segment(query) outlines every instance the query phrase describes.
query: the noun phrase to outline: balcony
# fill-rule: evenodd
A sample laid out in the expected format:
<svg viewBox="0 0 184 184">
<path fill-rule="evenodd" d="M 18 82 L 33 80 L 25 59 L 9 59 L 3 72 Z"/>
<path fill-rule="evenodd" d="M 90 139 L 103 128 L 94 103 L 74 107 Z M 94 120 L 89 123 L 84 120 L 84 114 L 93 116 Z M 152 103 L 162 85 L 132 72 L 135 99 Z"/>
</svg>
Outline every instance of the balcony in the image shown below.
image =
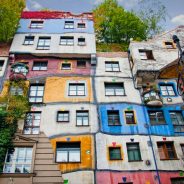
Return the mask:
<svg viewBox="0 0 184 184">
<path fill-rule="evenodd" d="M 157 90 L 151 89 L 153 90 L 144 91 L 142 95 L 143 97 L 144 104 L 150 107 L 161 107 L 163 104 L 162 99 L 159 94 L 159 91 Z"/>
<path fill-rule="evenodd" d="M 27 65 L 23 63 L 16 63 L 12 65 L 11 68 L 11 72 L 9 78 L 11 81 L 26 80 L 26 76 L 28 72 L 29 69 Z"/>
</svg>

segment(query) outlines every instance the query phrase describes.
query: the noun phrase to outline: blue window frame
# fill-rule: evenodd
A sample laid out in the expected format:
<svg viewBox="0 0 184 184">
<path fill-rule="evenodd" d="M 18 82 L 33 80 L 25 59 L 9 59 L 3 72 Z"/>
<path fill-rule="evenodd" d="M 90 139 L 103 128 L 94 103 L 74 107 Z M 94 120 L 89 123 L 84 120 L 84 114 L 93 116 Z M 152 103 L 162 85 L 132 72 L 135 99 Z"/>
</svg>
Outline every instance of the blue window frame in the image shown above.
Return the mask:
<svg viewBox="0 0 184 184">
<path fill-rule="evenodd" d="M 175 85 L 172 83 L 161 83 L 159 84 L 160 88 L 161 94 L 163 97 L 172 97 L 177 96 L 176 89 L 175 90 Z"/>
</svg>

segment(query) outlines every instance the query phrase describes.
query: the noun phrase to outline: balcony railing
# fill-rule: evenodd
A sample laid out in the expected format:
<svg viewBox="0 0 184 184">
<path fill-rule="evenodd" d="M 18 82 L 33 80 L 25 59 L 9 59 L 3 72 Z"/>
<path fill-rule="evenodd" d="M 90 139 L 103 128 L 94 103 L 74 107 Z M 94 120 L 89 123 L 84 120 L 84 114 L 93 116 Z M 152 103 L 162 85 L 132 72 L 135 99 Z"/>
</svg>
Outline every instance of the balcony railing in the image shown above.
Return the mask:
<svg viewBox="0 0 184 184">
<path fill-rule="evenodd" d="M 163 104 L 162 99 L 159 94 L 159 91 L 157 90 L 151 90 L 143 92 L 142 97 L 143 95 L 143 100 L 145 105 L 155 107 L 161 107 Z"/>
</svg>

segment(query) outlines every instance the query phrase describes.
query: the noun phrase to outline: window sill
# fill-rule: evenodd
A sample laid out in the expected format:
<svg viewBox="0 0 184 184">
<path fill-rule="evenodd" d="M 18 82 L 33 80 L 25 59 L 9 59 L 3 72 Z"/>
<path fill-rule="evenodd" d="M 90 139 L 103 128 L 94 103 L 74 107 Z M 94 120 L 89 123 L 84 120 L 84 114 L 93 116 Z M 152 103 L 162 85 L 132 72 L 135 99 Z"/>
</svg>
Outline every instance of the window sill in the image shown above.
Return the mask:
<svg viewBox="0 0 184 184">
<path fill-rule="evenodd" d="M 81 164 L 83 162 L 79 161 L 81 162 L 57 162 L 55 163 L 62 164 Z"/>
<path fill-rule="evenodd" d="M 120 71 L 104 71 L 107 72 L 111 73 L 116 72 L 122 72 Z"/>
<path fill-rule="evenodd" d="M 91 125 L 76 125 L 76 127 L 89 127 Z"/>
<path fill-rule="evenodd" d="M 104 95 L 107 97 L 115 97 L 124 96 L 128 96 L 126 95 Z"/>
<path fill-rule="evenodd" d="M 69 123 L 69 121 L 57 121 L 57 123 Z"/>
<path fill-rule="evenodd" d="M 130 162 L 143 162 L 143 160 L 129 160 L 131 161 L 127 161 Z"/>
<path fill-rule="evenodd" d="M 117 125 L 109 125 L 108 123 L 108 126 L 123 126 L 121 124 Z"/>
<path fill-rule="evenodd" d="M 124 159 L 120 158 L 122 159 L 109 159 L 109 161 L 122 161 Z"/>
<path fill-rule="evenodd" d="M 181 160 L 177 158 L 173 159 L 159 159 L 162 161 L 175 161 L 173 160 L 177 161 L 175 160 Z"/>
<path fill-rule="evenodd" d="M 36 176 L 36 173 L 0 173 L 0 178 L 14 177 L 17 178 L 21 177 L 22 178 L 28 178 L 29 177 Z"/>
<path fill-rule="evenodd" d="M 154 126 L 165 125 L 169 125 L 165 123 L 161 123 L 163 124 L 151 124 L 149 125 Z"/>
</svg>

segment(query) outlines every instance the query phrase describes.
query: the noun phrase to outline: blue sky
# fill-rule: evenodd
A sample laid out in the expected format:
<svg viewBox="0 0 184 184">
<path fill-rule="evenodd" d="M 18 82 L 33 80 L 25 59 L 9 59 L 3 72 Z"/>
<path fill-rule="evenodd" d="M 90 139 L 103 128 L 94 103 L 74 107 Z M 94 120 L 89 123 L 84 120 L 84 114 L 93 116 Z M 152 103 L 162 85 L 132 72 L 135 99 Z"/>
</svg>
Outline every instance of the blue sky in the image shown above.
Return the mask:
<svg viewBox="0 0 184 184">
<path fill-rule="evenodd" d="M 27 0 L 27 9 L 30 10 L 39 10 L 43 8 L 47 8 L 51 10 L 55 10 L 68 11 L 75 13 L 79 13 L 92 11 L 93 8 L 103 1 L 104 0 Z M 165 29 L 168 30 L 172 29 L 178 26 L 179 25 L 184 25 L 184 0 L 160 0 L 165 6 L 167 9 L 169 16 L 165 25 Z M 136 9 L 136 6 L 139 0 L 118 0 L 119 4 L 123 6 L 126 10 Z"/>
</svg>

